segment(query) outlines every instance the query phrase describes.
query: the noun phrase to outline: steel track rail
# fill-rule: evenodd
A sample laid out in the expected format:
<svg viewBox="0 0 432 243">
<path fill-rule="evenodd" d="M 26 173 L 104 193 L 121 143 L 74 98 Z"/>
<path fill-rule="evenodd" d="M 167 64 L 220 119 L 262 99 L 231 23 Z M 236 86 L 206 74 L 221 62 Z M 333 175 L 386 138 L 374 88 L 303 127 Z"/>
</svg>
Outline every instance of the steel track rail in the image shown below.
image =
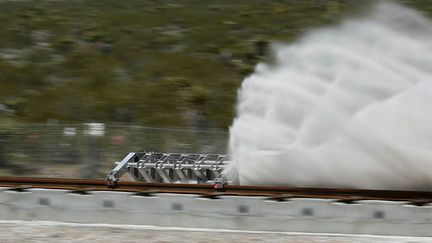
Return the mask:
<svg viewBox="0 0 432 243">
<path fill-rule="evenodd" d="M 94 191 L 116 191 L 133 192 L 142 194 L 161 193 L 167 193 L 198 194 L 207 197 L 215 197 L 227 195 L 234 196 L 263 196 L 282 201 L 292 198 L 320 198 L 333 199 L 349 203 L 361 200 L 378 200 L 401 201 L 409 201 L 414 204 L 421 205 L 432 202 L 432 191 L 409 191 L 387 190 L 347 189 L 325 188 L 306 188 L 284 187 L 243 186 L 231 185 L 226 185 L 222 190 L 214 189 L 212 185 L 206 184 L 180 184 L 158 183 L 151 183 L 122 181 L 118 183 L 119 188 L 108 188 L 105 180 L 77 179 L 49 178 L 4 177 L 0 177 L 0 187 L 7 187 L 14 190 L 24 190 L 32 188 L 60 189 L 85 192 Z"/>
</svg>

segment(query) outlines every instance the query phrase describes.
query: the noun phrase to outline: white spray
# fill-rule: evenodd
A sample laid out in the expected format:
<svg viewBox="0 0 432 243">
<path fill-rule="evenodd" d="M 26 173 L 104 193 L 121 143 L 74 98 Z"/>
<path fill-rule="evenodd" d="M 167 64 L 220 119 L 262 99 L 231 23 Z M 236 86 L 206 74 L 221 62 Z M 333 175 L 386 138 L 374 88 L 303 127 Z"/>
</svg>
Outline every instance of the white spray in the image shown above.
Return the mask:
<svg viewBox="0 0 432 243">
<path fill-rule="evenodd" d="M 239 92 L 237 116 L 230 130 L 230 151 L 238 176 L 239 183 L 243 185 L 278 185 L 308 187 L 336 187 L 382 189 L 407 189 L 432 190 L 432 22 L 417 12 L 395 4 L 381 3 L 374 7 L 371 15 L 365 18 L 347 21 L 337 27 L 314 31 L 292 45 L 279 45 L 274 47 L 276 61 L 274 65 L 258 64 L 253 75 L 245 79 Z"/>
</svg>

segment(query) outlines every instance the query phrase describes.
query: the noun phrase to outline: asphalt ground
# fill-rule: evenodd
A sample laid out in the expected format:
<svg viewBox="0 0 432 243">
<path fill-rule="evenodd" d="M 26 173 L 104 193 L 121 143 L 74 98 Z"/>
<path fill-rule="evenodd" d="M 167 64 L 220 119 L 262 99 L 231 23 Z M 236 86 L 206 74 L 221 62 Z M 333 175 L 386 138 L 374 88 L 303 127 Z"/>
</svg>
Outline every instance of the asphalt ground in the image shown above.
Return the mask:
<svg viewBox="0 0 432 243">
<path fill-rule="evenodd" d="M 41 221 L 0 221 L 0 241 L 5 243 L 26 242 L 137 242 L 155 242 L 159 243 L 174 242 L 251 242 L 284 242 L 307 243 L 311 242 L 322 243 L 354 243 L 358 242 L 377 243 L 397 243 L 401 242 L 412 243 L 421 243 L 432 242 L 432 238 L 424 237 L 375 236 L 371 235 L 318 234 L 300 233 L 286 233 L 251 231 L 238 231 L 218 229 L 198 229 L 150 226 L 124 225 L 92 224 L 85 224 L 65 223 Z"/>
</svg>

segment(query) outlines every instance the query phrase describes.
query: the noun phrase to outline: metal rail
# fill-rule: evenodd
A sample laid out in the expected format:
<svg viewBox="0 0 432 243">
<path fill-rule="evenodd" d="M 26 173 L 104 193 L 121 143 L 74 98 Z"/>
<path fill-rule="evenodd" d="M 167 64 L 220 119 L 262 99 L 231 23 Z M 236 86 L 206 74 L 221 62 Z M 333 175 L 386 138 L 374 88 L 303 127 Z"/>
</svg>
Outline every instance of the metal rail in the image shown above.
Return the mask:
<svg viewBox="0 0 432 243">
<path fill-rule="evenodd" d="M 150 183 L 130 181 L 120 181 L 117 188 L 108 188 L 105 180 L 74 179 L 42 178 L 6 177 L 0 177 L 0 187 L 7 187 L 13 190 L 24 190 L 32 188 L 61 189 L 83 192 L 96 191 L 120 191 L 133 192 L 142 194 L 163 193 L 169 193 L 198 194 L 207 197 L 216 197 L 225 195 L 238 196 L 265 196 L 271 199 L 280 201 L 287 200 L 291 198 L 322 198 L 333 199 L 348 203 L 351 203 L 360 200 L 378 200 L 401 201 L 409 201 L 414 204 L 421 205 L 432 202 L 432 191 L 407 191 L 385 190 L 347 189 L 325 188 L 304 188 L 282 187 L 241 186 L 233 185 L 227 185 L 221 190 L 215 189 L 213 185 L 205 184 L 183 184 L 161 183 Z"/>
</svg>

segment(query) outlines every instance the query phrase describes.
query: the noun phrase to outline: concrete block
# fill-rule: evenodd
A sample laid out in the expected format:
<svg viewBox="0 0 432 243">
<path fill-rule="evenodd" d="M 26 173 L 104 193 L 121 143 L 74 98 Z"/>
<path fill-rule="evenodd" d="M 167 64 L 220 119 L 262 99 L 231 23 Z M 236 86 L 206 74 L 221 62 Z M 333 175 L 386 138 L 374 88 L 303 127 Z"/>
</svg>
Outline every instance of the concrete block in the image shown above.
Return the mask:
<svg viewBox="0 0 432 243">
<path fill-rule="evenodd" d="M 129 224 L 182 227 L 271 231 L 294 232 L 368 234 L 427 236 L 432 236 L 432 205 L 418 206 L 411 205 L 406 202 L 371 201 L 358 201 L 351 204 L 342 203 L 327 199 L 292 199 L 284 201 L 274 201 L 264 197 L 222 196 L 214 199 L 204 198 L 199 195 L 158 193 L 147 195 L 138 195 L 133 193 L 123 192 L 96 191 L 85 194 L 79 194 L 64 190 L 33 189 L 20 192 L 0 188 L 0 219 L 19 220 L 40 220 L 85 223 Z"/>
</svg>

